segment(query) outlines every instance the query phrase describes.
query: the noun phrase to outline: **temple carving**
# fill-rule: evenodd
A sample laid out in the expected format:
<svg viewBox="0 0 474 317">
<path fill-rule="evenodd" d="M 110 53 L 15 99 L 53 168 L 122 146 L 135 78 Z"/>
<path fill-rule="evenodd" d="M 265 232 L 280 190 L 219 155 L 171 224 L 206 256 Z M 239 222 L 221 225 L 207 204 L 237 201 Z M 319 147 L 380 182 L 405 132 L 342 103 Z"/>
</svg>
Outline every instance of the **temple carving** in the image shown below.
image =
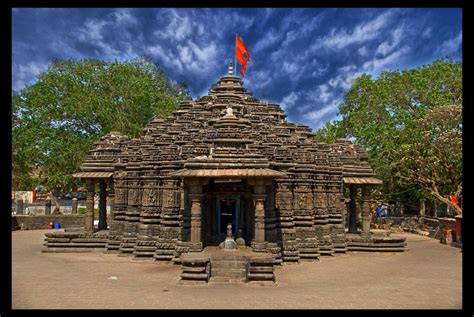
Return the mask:
<svg viewBox="0 0 474 317">
<path fill-rule="evenodd" d="M 226 239 L 228 228 L 253 252 L 272 254 L 275 263 L 317 259 L 322 255 L 331 255 L 336 252 L 346 252 L 354 241 L 372 243 L 370 232 L 369 190 L 372 185 L 380 184 L 368 162 L 368 157 L 361 148 L 342 138 L 331 144 L 316 142 L 311 129 L 305 125 L 289 123 L 283 110 L 277 104 L 258 100 L 244 88 L 242 81 L 230 71 L 209 89 L 208 95 L 194 100 L 187 96 L 172 116 L 164 120 L 155 118 L 144 128 L 142 137 L 131 139 L 116 132 L 109 133 L 96 142 L 81 169 L 75 176 L 86 180 L 89 200 L 93 199 L 95 182 L 101 184 L 101 194 L 108 187 L 108 196 L 113 202 L 106 247 L 110 251 L 163 261 L 170 261 L 187 253 L 200 252 L 207 246 L 217 246 Z M 356 223 L 355 202 L 358 187 L 362 189 L 361 226 Z M 343 188 L 349 188 L 353 200 L 347 213 Z M 93 214 L 89 211 L 85 227 L 88 231 L 93 231 Z M 349 237 L 357 234 L 357 239 Z"/>
</svg>

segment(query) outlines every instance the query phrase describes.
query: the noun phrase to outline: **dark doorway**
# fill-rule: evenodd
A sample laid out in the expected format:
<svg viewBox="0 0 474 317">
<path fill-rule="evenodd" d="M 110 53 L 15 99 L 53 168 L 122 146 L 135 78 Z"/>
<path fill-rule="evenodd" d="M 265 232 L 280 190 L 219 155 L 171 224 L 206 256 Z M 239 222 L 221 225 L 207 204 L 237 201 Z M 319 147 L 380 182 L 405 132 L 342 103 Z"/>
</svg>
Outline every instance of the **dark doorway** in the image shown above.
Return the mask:
<svg viewBox="0 0 474 317">
<path fill-rule="evenodd" d="M 230 222 L 232 225 L 232 231 L 233 235 L 235 235 L 237 226 L 236 223 L 236 200 L 234 199 L 221 199 L 220 202 L 220 229 L 219 233 L 222 234 L 226 234 L 227 232 L 227 226 Z"/>
</svg>

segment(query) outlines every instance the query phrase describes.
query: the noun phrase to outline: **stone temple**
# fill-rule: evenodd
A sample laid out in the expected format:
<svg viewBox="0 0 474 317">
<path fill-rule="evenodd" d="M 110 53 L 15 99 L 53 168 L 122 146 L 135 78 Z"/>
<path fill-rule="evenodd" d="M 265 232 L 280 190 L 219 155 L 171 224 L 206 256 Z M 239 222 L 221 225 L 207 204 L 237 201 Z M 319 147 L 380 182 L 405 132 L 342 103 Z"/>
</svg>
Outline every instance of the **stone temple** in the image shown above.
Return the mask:
<svg viewBox="0 0 474 317">
<path fill-rule="evenodd" d="M 286 122 L 284 111 L 276 104 L 258 100 L 245 89 L 240 78 L 233 75 L 231 63 L 228 73 L 212 86 L 207 95 L 196 100 L 186 97 L 172 116 L 164 120 L 155 119 L 146 126 L 140 138 L 132 139 L 115 132 L 109 133 L 96 142 L 79 173 L 73 174 L 87 183 L 87 209 L 85 231 L 46 234 L 45 252 L 58 252 L 89 247 L 152 260 L 183 263 L 182 279 L 207 280 L 218 263 L 220 252 L 238 262 L 243 259 L 246 278 L 272 279 L 273 265 L 308 260 L 318 260 L 320 256 L 353 250 L 404 251 L 405 241 L 370 233 L 369 191 L 371 186 L 380 184 L 369 164 L 367 155 L 361 148 L 342 138 L 333 144 L 317 143 L 309 126 Z M 105 198 L 113 200 L 109 229 L 94 233 L 93 203 L 95 184 L 100 184 L 100 204 L 99 229 L 106 229 Z M 230 223 L 233 237 L 239 242 L 239 249 L 234 253 L 218 248 L 226 238 Z M 361 225 L 358 229 L 356 214 L 357 187 L 362 189 Z M 351 200 L 347 209 L 344 196 L 344 188 L 349 188 Z"/>
</svg>

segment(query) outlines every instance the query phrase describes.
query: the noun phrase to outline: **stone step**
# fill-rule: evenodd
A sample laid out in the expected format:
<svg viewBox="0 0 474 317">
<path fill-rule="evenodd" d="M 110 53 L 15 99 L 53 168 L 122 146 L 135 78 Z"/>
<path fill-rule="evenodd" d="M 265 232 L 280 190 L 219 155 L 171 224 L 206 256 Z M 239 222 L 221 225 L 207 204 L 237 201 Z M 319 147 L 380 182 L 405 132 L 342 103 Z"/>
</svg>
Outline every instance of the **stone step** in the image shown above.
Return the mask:
<svg viewBox="0 0 474 317">
<path fill-rule="evenodd" d="M 211 267 L 211 276 L 214 277 L 220 277 L 239 278 L 245 278 L 246 276 L 246 270 L 236 269 L 215 269 Z"/>
<path fill-rule="evenodd" d="M 171 261 L 173 259 L 173 255 L 162 255 L 154 254 L 153 258 L 159 261 Z"/>
<path fill-rule="evenodd" d="M 347 246 L 350 247 L 378 247 L 382 248 L 395 247 L 402 247 L 406 245 L 406 243 L 405 242 L 385 243 L 372 243 L 354 242 L 348 242 Z"/>
<path fill-rule="evenodd" d="M 211 261 L 211 267 L 213 268 L 217 268 L 236 269 L 245 269 L 247 265 L 247 262 L 226 261 L 225 261 Z"/>
<path fill-rule="evenodd" d="M 65 248 L 61 248 L 49 247 L 41 250 L 42 253 L 76 253 L 95 252 L 104 252 L 104 248 L 83 248 L 85 247 L 79 248 L 70 248 L 72 247 Z"/>
<path fill-rule="evenodd" d="M 181 279 L 190 280 L 208 280 L 208 276 L 207 273 L 186 273 L 184 272 L 180 274 Z"/>
<path fill-rule="evenodd" d="M 317 259 L 321 256 L 318 254 L 300 254 L 300 259 Z"/>
<path fill-rule="evenodd" d="M 155 252 L 156 250 L 156 248 L 154 247 L 146 247 L 140 246 L 136 246 L 133 248 L 137 251 L 150 252 Z"/>
<path fill-rule="evenodd" d="M 72 237 L 71 242 L 86 243 L 106 243 L 106 239 L 100 238 L 73 238 Z"/>
<path fill-rule="evenodd" d="M 261 266 L 262 267 L 250 267 L 249 272 L 252 273 L 273 273 L 274 271 L 274 270 L 273 266 L 269 267 L 265 267 Z"/>
<path fill-rule="evenodd" d="M 299 250 L 300 254 L 303 253 L 317 253 L 319 250 L 319 248 L 300 248 Z"/>
<path fill-rule="evenodd" d="M 155 251 L 157 255 L 173 255 L 174 257 L 174 250 L 163 250 L 159 249 Z"/>
<path fill-rule="evenodd" d="M 394 247 L 386 248 L 388 247 L 383 248 L 375 247 L 366 247 L 350 246 L 349 248 L 348 246 L 348 251 L 364 251 L 383 252 L 400 252 L 407 251 L 408 249 L 404 247 Z"/>
<path fill-rule="evenodd" d="M 191 273 L 201 273 L 206 272 L 206 267 L 182 267 L 182 271 L 184 272 Z"/>
<path fill-rule="evenodd" d="M 246 278 L 240 278 L 222 277 L 212 277 L 212 275 L 209 281 L 209 282 L 218 283 L 239 283 L 246 282 Z"/>
<path fill-rule="evenodd" d="M 246 262 L 246 257 L 241 255 L 229 254 L 218 254 L 216 255 L 212 255 L 211 257 L 211 261 L 235 261 Z"/>
<path fill-rule="evenodd" d="M 248 280 L 269 280 L 274 281 L 275 277 L 274 274 L 256 273 L 250 273 L 248 276 Z"/>
<path fill-rule="evenodd" d="M 49 242 L 42 244 L 47 247 L 58 247 L 69 248 L 67 247 L 74 248 L 82 248 L 80 247 L 87 248 L 97 248 L 104 247 L 107 245 L 104 243 L 52 243 Z"/>
<path fill-rule="evenodd" d="M 137 257 L 152 257 L 154 256 L 154 252 L 138 251 L 136 250 L 132 253 Z"/>
<path fill-rule="evenodd" d="M 329 256 L 333 256 L 335 252 L 334 250 L 330 250 L 328 251 L 320 251 L 320 255 Z"/>
</svg>

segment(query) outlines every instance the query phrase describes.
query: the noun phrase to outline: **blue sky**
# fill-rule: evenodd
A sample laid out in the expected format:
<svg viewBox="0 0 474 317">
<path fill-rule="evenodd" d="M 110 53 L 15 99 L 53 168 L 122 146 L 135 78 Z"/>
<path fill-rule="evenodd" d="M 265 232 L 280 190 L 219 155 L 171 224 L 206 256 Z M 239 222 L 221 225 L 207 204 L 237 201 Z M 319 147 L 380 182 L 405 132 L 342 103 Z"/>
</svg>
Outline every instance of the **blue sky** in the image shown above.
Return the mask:
<svg viewBox="0 0 474 317">
<path fill-rule="evenodd" d="M 210 86 L 226 73 L 229 60 L 234 58 L 235 32 L 239 33 L 252 56 L 243 83 L 258 99 L 277 102 L 287 112 L 289 122 L 306 124 L 315 130 L 323 126 L 325 122 L 337 119 L 338 106 L 354 78 L 366 72 L 375 77 L 383 70 L 411 68 L 445 57 L 462 60 L 462 9 L 410 8 L 369 8 L 336 9 L 326 8 L 295 9 L 287 8 L 206 9 L 202 8 L 188 9 L 115 8 L 100 9 L 14 8 L 12 13 L 13 43 L 12 88 L 18 90 L 35 81 L 38 74 L 55 58 L 70 59 L 94 58 L 108 60 L 126 60 L 146 55 L 152 58 L 172 80 L 187 82 L 193 98 L 206 95 Z"/>
</svg>

